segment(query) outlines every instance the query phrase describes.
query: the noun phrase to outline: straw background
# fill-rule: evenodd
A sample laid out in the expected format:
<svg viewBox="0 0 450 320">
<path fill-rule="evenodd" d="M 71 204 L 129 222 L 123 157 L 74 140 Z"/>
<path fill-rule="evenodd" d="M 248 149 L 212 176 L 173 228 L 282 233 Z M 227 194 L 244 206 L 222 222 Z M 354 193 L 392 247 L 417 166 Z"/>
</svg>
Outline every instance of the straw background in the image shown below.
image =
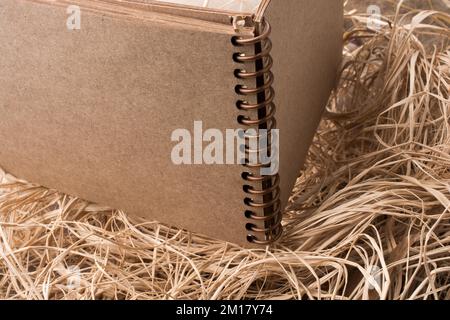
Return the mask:
<svg viewBox="0 0 450 320">
<path fill-rule="evenodd" d="M 381 5 L 384 23 L 380 31 L 367 28 L 367 2 L 353 0 L 346 4 L 346 26 L 344 56 L 341 78 L 310 151 L 305 170 L 301 172 L 285 217 L 286 233 L 278 247 L 270 250 L 245 250 L 236 246 L 164 226 L 157 223 L 130 220 L 123 212 L 102 207 L 17 179 L 0 170 L 0 298 L 9 299 L 312 299 L 450 299 L 450 19 L 448 1 L 407 1 L 396 10 L 397 1 L 369 1 Z"/>
</svg>

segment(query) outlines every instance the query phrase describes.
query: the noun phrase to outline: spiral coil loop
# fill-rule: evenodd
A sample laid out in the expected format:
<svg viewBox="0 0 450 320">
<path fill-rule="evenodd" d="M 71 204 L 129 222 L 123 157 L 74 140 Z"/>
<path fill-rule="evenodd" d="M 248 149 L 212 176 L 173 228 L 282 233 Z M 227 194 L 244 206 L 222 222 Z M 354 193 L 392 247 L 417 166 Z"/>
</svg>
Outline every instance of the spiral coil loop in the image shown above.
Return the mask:
<svg viewBox="0 0 450 320">
<path fill-rule="evenodd" d="M 273 131 L 277 126 L 275 117 L 276 107 L 274 103 L 275 93 L 273 87 L 274 77 L 272 72 L 273 60 L 270 54 L 273 45 L 269 38 L 271 31 L 270 23 L 264 20 L 256 25 L 254 37 L 242 37 L 237 35 L 232 38 L 233 45 L 237 47 L 244 47 L 255 48 L 255 54 L 247 54 L 243 52 L 235 53 L 233 57 L 234 61 L 243 65 L 250 63 L 255 64 L 255 71 L 250 72 L 243 68 L 235 70 L 236 78 L 241 80 L 255 80 L 256 87 L 250 88 L 242 84 L 236 85 L 236 93 L 244 98 L 237 101 L 237 108 L 243 112 L 238 118 L 238 122 L 245 127 L 254 129 L 259 133 L 253 138 L 260 139 L 259 129 L 266 130 L 266 137 L 269 142 Z M 243 189 L 247 196 L 243 201 L 248 208 L 244 215 L 250 221 L 246 226 L 249 234 L 247 238 L 249 242 L 261 245 L 268 245 L 278 240 L 282 233 L 282 211 L 280 199 L 280 179 L 278 174 L 266 176 L 260 173 L 261 169 L 269 166 L 265 164 L 248 162 L 250 154 L 258 154 L 266 150 L 253 150 L 246 145 L 246 171 L 241 175 L 245 183 Z M 257 102 L 252 103 L 248 101 L 250 97 L 254 97 Z M 252 117 L 249 113 L 258 114 Z M 255 184 L 262 187 L 254 187 Z"/>
</svg>

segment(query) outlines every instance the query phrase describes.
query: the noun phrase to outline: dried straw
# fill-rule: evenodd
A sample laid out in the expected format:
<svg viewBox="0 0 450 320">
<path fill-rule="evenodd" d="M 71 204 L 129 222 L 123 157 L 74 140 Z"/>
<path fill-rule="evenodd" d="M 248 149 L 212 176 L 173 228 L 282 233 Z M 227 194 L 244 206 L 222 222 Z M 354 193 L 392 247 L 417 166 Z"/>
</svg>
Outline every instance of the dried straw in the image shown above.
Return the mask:
<svg viewBox="0 0 450 320">
<path fill-rule="evenodd" d="M 340 83 L 311 149 L 306 168 L 297 183 L 285 221 L 287 233 L 278 248 L 270 250 L 248 250 L 150 222 L 131 221 L 123 212 L 100 207 L 17 179 L 0 171 L 0 298 L 21 299 L 359 299 L 450 299 L 450 60 L 449 33 L 450 15 L 441 12 L 409 9 L 395 16 L 382 18 L 385 23 L 381 30 L 367 29 L 367 17 L 354 12 L 346 17 L 349 28 L 345 36 L 345 59 Z"/>
</svg>

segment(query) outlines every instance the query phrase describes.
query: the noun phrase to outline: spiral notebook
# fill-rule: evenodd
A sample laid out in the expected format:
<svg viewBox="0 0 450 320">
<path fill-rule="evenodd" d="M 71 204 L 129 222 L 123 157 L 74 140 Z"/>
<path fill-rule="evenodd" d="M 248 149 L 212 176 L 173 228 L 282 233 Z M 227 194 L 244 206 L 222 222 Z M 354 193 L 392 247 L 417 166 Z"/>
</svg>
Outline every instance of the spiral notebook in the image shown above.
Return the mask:
<svg viewBox="0 0 450 320">
<path fill-rule="evenodd" d="M 0 166 L 16 176 L 96 203 L 123 210 L 128 214 L 249 247 L 269 245 L 282 237 L 282 216 L 334 83 L 341 56 L 342 28 L 342 0 L 158 0 L 1 0 L 0 8 Z M 233 142 L 244 131 L 254 133 L 245 137 L 244 148 L 235 149 L 237 156 L 231 153 Z M 278 155 L 267 162 L 250 161 L 252 155 L 264 153 L 263 146 L 269 156 Z"/>
</svg>

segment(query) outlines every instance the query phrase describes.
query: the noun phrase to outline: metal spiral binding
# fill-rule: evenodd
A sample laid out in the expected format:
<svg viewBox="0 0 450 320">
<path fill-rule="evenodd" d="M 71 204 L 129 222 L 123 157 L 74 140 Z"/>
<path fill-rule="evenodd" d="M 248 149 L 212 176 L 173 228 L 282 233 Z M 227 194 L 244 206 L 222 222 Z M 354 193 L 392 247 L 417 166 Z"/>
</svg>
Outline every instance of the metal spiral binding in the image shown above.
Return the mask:
<svg viewBox="0 0 450 320">
<path fill-rule="evenodd" d="M 242 52 L 235 53 L 233 58 L 236 63 L 244 64 L 252 63 L 256 66 L 255 71 L 249 72 L 244 68 L 235 70 L 235 77 L 241 80 L 250 79 L 255 81 L 257 87 L 251 88 L 241 84 L 236 86 L 236 93 L 244 98 L 237 101 L 237 108 L 244 113 L 238 117 L 238 122 L 245 127 L 257 130 L 258 134 L 255 138 L 260 140 L 259 130 L 263 129 L 267 130 L 268 140 L 270 141 L 271 131 L 276 128 L 276 121 L 275 116 L 276 108 L 274 101 L 275 92 L 272 86 L 274 79 L 271 69 L 273 65 L 273 60 L 270 54 L 272 47 L 270 38 L 271 26 L 265 19 L 255 25 L 254 37 L 242 37 L 237 35 L 232 38 L 233 45 L 237 47 L 247 47 L 255 50 L 253 55 Z M 245 166 L 247 170 L 242 175 L 244 182 L 243 190 L 247 195 L 244 202 L 248 209 L 245 213 L 250 222 L 245 226 L 249 232 L 247 239 L 249 242 L 261 245 L 268 245 L 278 240 L 282 233 L 282 214 L 280 198 L 280 179 L 278 174 L 270 176 L 264 176 L 260 174 L 260 169 L 269 165 L 259 163 L 255 164 L 248 161 L 250 152 L 259 153 L 266 150 L 252 150 L 246 145 L 246 152 L 247 160 Z M 249 103 L 249 97 L 254 97 L 257 103 Z M 249 113 L 258 114 L 252 118 Z M 257 189 L 254 184 L 262 186 Z"/>
</svg>

